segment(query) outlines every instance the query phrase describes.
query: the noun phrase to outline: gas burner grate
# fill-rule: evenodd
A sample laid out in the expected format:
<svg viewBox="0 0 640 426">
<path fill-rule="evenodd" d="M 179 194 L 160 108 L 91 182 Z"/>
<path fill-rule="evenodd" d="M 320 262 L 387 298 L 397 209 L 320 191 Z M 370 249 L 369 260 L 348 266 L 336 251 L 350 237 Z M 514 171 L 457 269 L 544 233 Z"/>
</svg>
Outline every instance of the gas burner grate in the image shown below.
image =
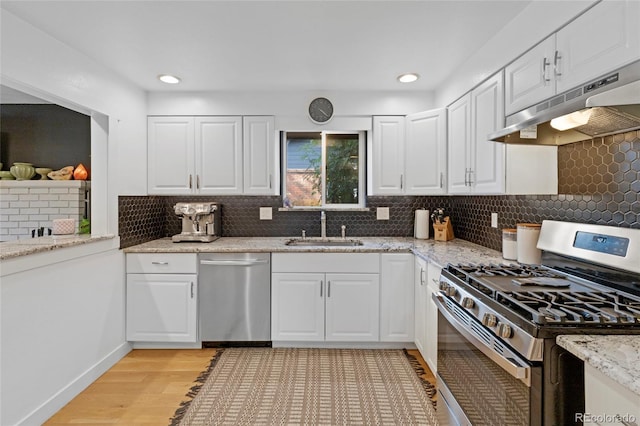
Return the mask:
<svg viewBox="0 0 640 426">
<path fill-rule="evenodd" d="M 451 267 L 470 277 L 508 276 L 513 277 L 548 277 L 552 278 L 561 276 L 541 266 L 534 265 L 514 264 L 459 264 L 457 265 L 452 265 Z"/>
<path fill-rule="evenodd" d="M 562 325 L 583 324 L 631 324 L 640 325 L 640 299 L 628 297 L 615 292 L 561 292 L 530 291 L 526 292 L 498 292 L 495 299 L 502 305 L 516 312 L 537 324 L 558 324 Z"/>
</svg>

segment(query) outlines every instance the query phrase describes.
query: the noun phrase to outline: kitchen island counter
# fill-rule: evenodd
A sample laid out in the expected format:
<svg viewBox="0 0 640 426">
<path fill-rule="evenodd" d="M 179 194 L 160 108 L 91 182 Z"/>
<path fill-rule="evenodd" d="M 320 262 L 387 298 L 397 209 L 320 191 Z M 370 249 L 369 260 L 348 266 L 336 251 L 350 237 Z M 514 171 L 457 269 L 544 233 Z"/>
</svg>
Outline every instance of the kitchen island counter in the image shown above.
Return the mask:
<svg viewBox="0 0 640 426">
<path fill-rule="evenodd" d="M 354 237 L 364 243 L 359 246 L 294 246 L 285 244 L 292 237 L 223 237 L 211 243 L 193 243 L 189 242 L 173 243 L 170 238 L 164 238 L 129 247 L 124 249 L 124 253 L 212 253 L 249 252 L 318 253 L 354 253 L 377 252 L 381 253 L 404 252 L 411 252 L 442 267 L 449 263 L 509 263 L 501 257 L 500 252 L 460 239 L 456 239 L 446 242 L 431 240 L 420 240 L 404 237 Z"/>
<path fill-rule="evenodd" d="M 611 379 L 640 396 L 640 335 L 561 335 L 556 338 L 558 344 Z"/>
</svg>

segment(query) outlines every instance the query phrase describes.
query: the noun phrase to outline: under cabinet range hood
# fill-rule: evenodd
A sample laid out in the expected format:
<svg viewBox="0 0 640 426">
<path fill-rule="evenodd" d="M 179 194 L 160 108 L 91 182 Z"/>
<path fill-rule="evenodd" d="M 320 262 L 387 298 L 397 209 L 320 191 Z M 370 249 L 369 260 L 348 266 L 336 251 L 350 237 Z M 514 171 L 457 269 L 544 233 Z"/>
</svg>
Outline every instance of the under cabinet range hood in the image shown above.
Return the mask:
<svg viewBox="0 0 640 426">
<path fill-rule="evenodd" d="M 490 140 L 503 143 L 535 145 L 562 145 L 637 129 L 640 129 L 640 60 L 605 76 L 540 103 L 506 118 L 506 128 L 489 135 Z"/>
</svg>

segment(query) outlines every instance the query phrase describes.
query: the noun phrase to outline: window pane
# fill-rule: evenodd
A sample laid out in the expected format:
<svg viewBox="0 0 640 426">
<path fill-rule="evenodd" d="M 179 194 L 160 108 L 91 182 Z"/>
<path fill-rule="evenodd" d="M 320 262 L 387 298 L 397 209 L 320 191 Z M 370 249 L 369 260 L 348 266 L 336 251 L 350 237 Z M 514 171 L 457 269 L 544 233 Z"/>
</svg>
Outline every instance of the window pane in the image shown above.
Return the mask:
<svg viewBox="0 0 640 426">
<path fill-rule="evenodd" d="M 359 170 L 359 139 L 358 134 L 326 134 L 326 204 L 358 204 Z"/>
<path fill-rule="evenodd" d="M 321 206 L 321 166 L 322 164 L 321 133 L 317 132 L 290 132 L 287 133 L 286 150 L 286 157 L 287 161 L 286 170 L 286 199 L 290 206 Z"/>
</svg>

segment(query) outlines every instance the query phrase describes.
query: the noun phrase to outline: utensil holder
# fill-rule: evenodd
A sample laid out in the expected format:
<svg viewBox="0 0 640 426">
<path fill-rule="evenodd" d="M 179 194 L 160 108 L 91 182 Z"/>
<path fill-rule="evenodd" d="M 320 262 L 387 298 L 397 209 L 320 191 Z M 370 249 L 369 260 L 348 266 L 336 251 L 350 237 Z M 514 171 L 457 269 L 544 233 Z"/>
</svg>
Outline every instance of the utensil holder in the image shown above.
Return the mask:
<svg viewBox="0 0 640 426">
<path fill-rule="evenodd" d="M 434 230 L 434 239 L 437 241 L 446 241 L 453 240 L 455 237 L 453 231 L 452 224 L 449 216 L 446 216 L 442 222 L 434 222 L 433 226 Z"/>
</svg>

